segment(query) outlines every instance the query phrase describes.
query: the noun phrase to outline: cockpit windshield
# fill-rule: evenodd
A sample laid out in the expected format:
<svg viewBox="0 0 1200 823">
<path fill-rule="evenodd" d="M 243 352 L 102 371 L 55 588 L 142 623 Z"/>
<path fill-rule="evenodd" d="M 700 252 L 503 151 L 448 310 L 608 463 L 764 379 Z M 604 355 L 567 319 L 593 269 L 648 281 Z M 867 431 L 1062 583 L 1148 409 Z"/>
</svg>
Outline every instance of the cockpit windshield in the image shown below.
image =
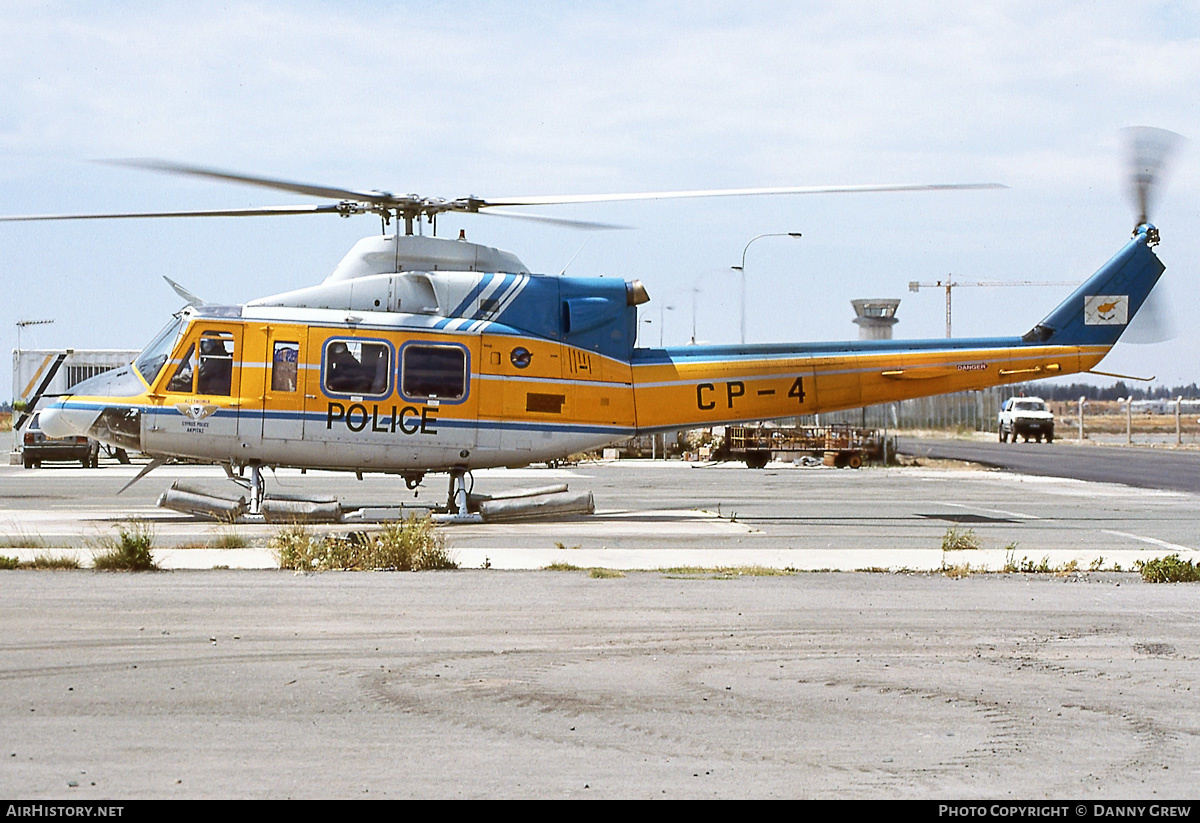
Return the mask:
<svg viewBox="0 0 1200 823">
<path fill-rule="evenodd" d="M 172 320 L 153 340 L 134 361 L 134 366 L 146 382 L 151 385 L 166 362 L 173 348 L 183 324 L 183 319 L 178 317 Z"/>
</svg>

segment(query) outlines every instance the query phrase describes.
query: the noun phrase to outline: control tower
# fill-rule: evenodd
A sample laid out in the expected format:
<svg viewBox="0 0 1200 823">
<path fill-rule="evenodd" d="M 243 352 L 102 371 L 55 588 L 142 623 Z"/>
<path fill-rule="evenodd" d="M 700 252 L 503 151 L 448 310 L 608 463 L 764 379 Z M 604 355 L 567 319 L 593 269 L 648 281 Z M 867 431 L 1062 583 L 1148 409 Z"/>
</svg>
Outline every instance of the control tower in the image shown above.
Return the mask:
<svg viewBox="0 0 1200 823">
<path fill-rule="evenodd" d="M 895 314 L 901 299 L 883 298 L 854 299 L 851 302 L 856 314 L 853 322 L 859 326 L 859 340 L 887 340 L 893 338 L 893 327 L 898 321 Z"/>
</svg>

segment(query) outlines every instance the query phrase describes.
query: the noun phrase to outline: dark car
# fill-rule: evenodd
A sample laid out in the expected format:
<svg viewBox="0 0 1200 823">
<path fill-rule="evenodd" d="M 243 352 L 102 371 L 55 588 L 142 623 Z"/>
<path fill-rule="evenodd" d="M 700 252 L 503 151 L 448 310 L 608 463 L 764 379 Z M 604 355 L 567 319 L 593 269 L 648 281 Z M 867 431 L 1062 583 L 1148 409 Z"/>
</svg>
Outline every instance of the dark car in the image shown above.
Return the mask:
<svg viewBox="0 0 1200 823">
<path fill-rule="evenodd" d="M 61 438 L 53 438 L 44 434 L 40 427 L 40 414 L 35 414 L 24 432 L 22 454 L 24 467 L 28 469 L 40 465 L 44 461 L 79 461 L 84 468 L 98 466 L 99 446 L 98 441 L 82 436 L 72 436 Z"/>
</svg>

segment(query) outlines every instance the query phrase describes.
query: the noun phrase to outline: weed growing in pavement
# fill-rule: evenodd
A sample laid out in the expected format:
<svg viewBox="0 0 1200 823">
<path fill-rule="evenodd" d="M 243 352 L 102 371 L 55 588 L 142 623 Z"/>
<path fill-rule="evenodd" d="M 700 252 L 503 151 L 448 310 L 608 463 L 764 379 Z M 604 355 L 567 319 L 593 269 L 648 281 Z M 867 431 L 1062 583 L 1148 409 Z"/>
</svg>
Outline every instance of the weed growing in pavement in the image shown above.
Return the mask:
<svg viewBox="0 0 1200 823">
<path fill-rule="evenodd" d="M 0 539 L 0 548 L 46 548 L 48 545 L 46 540 L 39 535 L 34 534 L 32 535 L 21 532 L 14 535 L 6 535 Z"/>
<path fill-rule="evenodd" d="M 144 571 L 158 569 L 152 558 L 153 530 L 145 521 L 133 519 L 116 527 L 118 532 L 118 537 L 107 536 L 99 539 L 96 545 L 105 551 L 93 559 L 93 567 L 98 570 Z"/>
<path fill-rule="evenodd" d="M 970 576 L 973 571 L 969 563 L 947 565 L 943 562 L 941 569 L 942 574 L 949 578 L 959 579 Z"/>
<path fill-rule="evenodd" d="M 624 572 L 618 570 L 598 567 L 594 567 L 589 570 L 589 575 L 591 578 L 602 579 L 623 578 L 626 576 Z"/>
<path fill-rule="evenodd" d="M 298 523 L 283 527 L 269 539 L 268 546 L 275 554 L 281 568 L 302 571 L 311 571 L 321 553 L 322 538 L 316 537 L 308 527 Z"/>
<path fill-rule="evenodd" d="M 240 533 L 231 526 L 221 528 L 216 538 L 211 542 L 211 547 L 219 549 L 233 549 L 248 548 L 251 544 L 249 539 Z"/>
<path fill-rule="evenodd" d="M 430 518 L 411 518 L 405 521 L 388 523 L 377 533 L 353 533 L 345 537 L 317 536 L 301 523 L 287 526 L 271 538 L 268 545 L 277 555 L 281 568 L 302 571 L 348 570 L 376 570 L 419 571 L 459 568 L 446 548 L 444 537 L 439 533 Z"/>
<path fill-rule="evenodd" d="M 1146 582 L 1155 583 L 1180 582 L 1200 582 L 1200 566 L 1195 565 L 1191 560 L 1183 561 L 1178 554 L 1145 561 L 1136 561 L 1134 568 Z"/>
<path fill-rule="evenodd" d="M 941 547 L 943 552 L 950 551 L 979 550 L 981 546 L 978 538 L 973 530 L 969 529 L 963 531 L 951 526 L 944 534 Z"/>
<path fill-rule="evenodd" d="M 21 561 L 16 557 L 0 556 L 0 570 L 59 570 L 78 569 L 80 566 L 78 558 L 72 556 L 58 557 L 45 554 L 39 554 L 31 561 Z"/>
<path fill-rule="evenodd" d="M 21 564 L 21 568 L 26 568 L 38 570 L 71 570 L 81 568 L 78 558 L 74 556 L 53 556 L 46 554 L 39 554 L 30 562 Z"/>
<path fill-rule="evenodd" d="M 658 572 L 672 578 L 685 579 L 735 579 L 741 577 L 791 576 L 800 572 L 793 568 L 783 569 L 754 565 L 749 566 L 713 567 L 672 567 L 658 569 Z"/>
</svg>

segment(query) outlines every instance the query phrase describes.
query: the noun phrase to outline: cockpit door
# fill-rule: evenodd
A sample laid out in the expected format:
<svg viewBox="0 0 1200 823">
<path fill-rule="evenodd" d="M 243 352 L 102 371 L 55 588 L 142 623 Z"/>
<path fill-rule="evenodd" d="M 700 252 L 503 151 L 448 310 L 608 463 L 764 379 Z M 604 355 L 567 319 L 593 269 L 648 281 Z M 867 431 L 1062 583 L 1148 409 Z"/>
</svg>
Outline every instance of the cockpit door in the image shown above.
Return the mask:
<svg viewBox="0 0 1200 823">
<path fill-rule="evenodd" d="M 161 402 L 144 434 L 146 451 L 218 459 L 236 456 L 240 412 L 244 399 L 242 393 L 242 328 L 239 324 L 195 323 L 176 348 L 176 354 L 161 371 L 151 395 Z"/>
</svg>

